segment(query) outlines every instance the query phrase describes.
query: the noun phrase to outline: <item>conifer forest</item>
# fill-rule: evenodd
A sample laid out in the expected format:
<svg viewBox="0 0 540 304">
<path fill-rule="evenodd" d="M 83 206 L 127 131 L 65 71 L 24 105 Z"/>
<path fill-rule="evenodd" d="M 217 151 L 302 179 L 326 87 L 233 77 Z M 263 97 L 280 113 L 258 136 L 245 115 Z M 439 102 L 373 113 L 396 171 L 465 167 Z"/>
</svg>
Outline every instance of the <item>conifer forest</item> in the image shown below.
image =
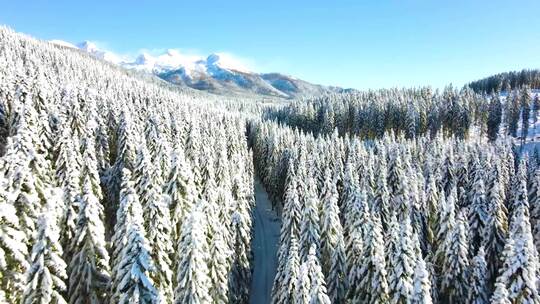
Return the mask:
<svg viewBox="0 0 540 304">
<path fill-rule="evenodd" d="M 82 51 L 60 46 L 0 27 L 0 303 L 59 303 L 82 304 L 117 303 L 238 303 L 287 304 L 374 303 L 411 304 L 428 303 L 540 303 L 540 154 L 535 145 L 540 105 L 538 71 L 504 73 L 457 88 L 449 85 L 444 89 L 423 88 L 333 92 L 283 102 L 246 97 L 217 95 L 172 85 L 157 78 L 102 61 Z M 263 229 L 256 220 L 256 182 L 263 186 L 281 228 L 275 246 L 275 268 L 268 299 L 260 298 L 251 286 L 255 275 L 254 230 Z"/>
</svg>

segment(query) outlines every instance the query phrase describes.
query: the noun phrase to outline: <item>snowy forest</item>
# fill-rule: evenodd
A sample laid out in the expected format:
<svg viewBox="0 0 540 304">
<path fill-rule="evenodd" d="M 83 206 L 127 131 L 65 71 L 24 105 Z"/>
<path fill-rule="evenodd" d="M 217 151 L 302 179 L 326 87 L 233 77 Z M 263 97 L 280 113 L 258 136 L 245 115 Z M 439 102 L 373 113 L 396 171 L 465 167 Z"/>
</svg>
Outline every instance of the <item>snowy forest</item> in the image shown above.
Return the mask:
<svg viewBox="0 0 540 304">
<path fill-rule="evenodd" d="M 450 86 L 440 91 L 429 88 L 380 90 L 334 94 L 283 102 L 214 95 L 181 89 L 151 77 L 129 71 L 97 59 L 86 53 L 41 41 L 2 27 L 0 36 L 0 303 L 263 303 L 267 300 L 254 298 L 251 284 L 254 274 L 252 245 L 255 225 L 255 183 L 260 180 L 272 202 L 272 209 L 278 214 L 281 229 L 275 254 L 277 262 L 269 303 L 540 303 L 540 153 L 535 149 L 522 149 L 534 142 L 540 101 L 532 83 L 514 84 L 503 94 L 484 83 L 457 89 Z"/>
</svg>

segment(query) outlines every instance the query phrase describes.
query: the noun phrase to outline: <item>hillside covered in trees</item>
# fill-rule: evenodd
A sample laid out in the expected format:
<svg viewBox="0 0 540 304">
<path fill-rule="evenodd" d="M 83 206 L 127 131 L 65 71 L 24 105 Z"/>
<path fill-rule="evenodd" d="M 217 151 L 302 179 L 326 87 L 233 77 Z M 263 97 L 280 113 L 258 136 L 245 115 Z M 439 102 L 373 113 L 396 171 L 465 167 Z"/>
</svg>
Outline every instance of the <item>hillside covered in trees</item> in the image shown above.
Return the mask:
<svg viewBox="0 0 540 304">
<path fill-rule="evenodd" d="M 330 94 L 283 104 L 231 98 L 179 90 L 150 77 L 126 71 L 85 54 L 0 28 L 0 303 L 248 303 L 253 272 L 252 241 L 255 205 L 254 180 L 260 179 L 281 217 L 277 268 L 271 303 L 540 303 L 540 153 L 520 153 L 520 144 L 531 136 L 531 127 L 536 125 L 540 102 L 529 87 L 518 85 L 504 97 L 486 88 L 476 89 L 400 89 Z"/>
<path fill-rule="evenodd" d="M 521 88 L 525 86 L 535 89 L 540 89 L 540 70 L 521 70 L 523 71 L 507 72 L 498 74 L 469 83 L 468 86 L 477 92 L 484 92 L 491 93 L 503 91 L 508 91 Z"/>
</svg>

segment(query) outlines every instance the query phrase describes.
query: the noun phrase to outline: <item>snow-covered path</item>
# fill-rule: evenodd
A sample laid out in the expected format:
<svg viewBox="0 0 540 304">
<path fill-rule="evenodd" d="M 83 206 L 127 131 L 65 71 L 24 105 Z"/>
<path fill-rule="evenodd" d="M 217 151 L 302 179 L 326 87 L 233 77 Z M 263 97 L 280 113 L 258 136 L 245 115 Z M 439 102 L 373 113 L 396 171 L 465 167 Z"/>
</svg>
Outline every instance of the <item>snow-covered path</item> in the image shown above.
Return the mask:
<svg viewBox="0 0 540 304">
<path fill-rule="evenodd" d="M 279 244 L 280 224 L 280 220 L 276 213 L 271 208 L 271 203 L 263 186 L 258 179 L 255 182 L 256 206 L 254 214 L 254 237 L 252 243 L 252 248 L 254 257 L 253 262 L 254 268 L 251 287 L 250 300 L 250 304 L 263 304 L 270 303 L 272 286 L 276 271 L 277 265 L 277 252 Z"/>
</svg>

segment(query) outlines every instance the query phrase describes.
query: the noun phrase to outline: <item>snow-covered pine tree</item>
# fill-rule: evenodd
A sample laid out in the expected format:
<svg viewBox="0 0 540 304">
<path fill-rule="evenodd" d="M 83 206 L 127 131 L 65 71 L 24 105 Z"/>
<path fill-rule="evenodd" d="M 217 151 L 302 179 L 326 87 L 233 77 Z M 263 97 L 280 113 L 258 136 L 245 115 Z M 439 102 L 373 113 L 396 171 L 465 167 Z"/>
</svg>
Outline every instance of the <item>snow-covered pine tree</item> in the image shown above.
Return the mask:
<svg viewBox="0 0 540 304">
<path fill-rule="evenodd" d="M 488 303 L 489 297 L 488 272 L 487 264 L 485 258 L 485 253 L 484 248 L 482 245 L 478 250 L 476 256 L 472 259 L 470 275 L 470 279 L 471 283 L 469 288 L 468 303 L 475 304 L 483 304 Z"/>
<path fill-rule="evenodd" d="M 336 185 L 329 168 L 325 172 L 325 179 L 322 193 L 321 232 L 321 255 L 323 272 L 325 275 L 329 297 L 334 302 L 343 302 L 345 295 L 345 275 L 346 270 L 345 249 L 343 230 L 339 217 L 338 196 Z"/>
<path fill-rule="evenodd" d="M 169 206 L 170 202 L 169 196 L 161 193 L 155 184 L 150 191 L 150 200 L 144 210 L 144 225 L 146 232 L 146 236 L 148 247 L 151 248 L 151 256 L 156 270 L 152 274 L 152 278 L 155 286 L 161 294 L 160 298 L 166 302 L 170 302 L 173 297 L 173 277 L 172 262 L 170 256 L 173 251 L 173 244 L 171 238 L 171 226 Z"/>
<path fill-rule="evenodd" d="M 490 303 L 495 304 L 512 304 L 511 300 L 510 302 L 508 291 L 506 287 L 504 282 L 499 282 L 495 283 L 495 290 L 490 300 Z"/>
<path fill-rule="evenodd" d="M 353 200 L 353 196 L 355 195 L 359 188 L 358 183 L 358 178 L 357 174 L 354 170 L 354 164 L 348 159 L 344 169 L 343 188 L 340 194 L 340 200 L 338 201 L 341 213 L 344 218 L 346 213 L 345 211 L 350 209 L 348 204 L 351 204 Z M 347 229 L 347 225 L 345 225 L 344 229 Z"/>
<path fill-rule="evenodd" d="M 156 173 L 156 178 L 159 184 L 162 184 L 163 180 L 170 171 L 169 149 L 166 138 L 160 128 L 158 119 L 152 117 L 148 117 L 145 132 L 145 136 L 150 157 L 151 161 L 155 166 Z"/>
<path fill-rule="evenodd" d="M 155 288 L 151 276 L 155 270 L 152 259 L 150 255 L 151 249 L 147 246 L 147 242 L 144 236 L 144 228 L 142 225 L 142 215 L 136 215 L 128 226 L 126 247 L 123 248 L 120 261 L 116 268 L 116 276 L 114 284 L 116 291 L 112 298 L 119 303 L 160 303 L 160 297 L 159 291 Z M 139 214 L 141 206 L 135 203 L 134 210 L 139 209 Z"/>
<path fill-rule="evenodd" d="M 172 285 L 173 278 L 172 263 L 170 256 L 173 251 L 173 244 L 171 238 L 171 223 L 169 206 L 170 202 L 169 196 L 162 193 L 160 171 L 158 171 L 155 165 L 150 163 L 151 159 L 144 145 L 139 148 L 137 155 L 136 167 L 134 172 L 135 188 L 141 204 L 143 208 L 143 212 L 145 235 L 148 247 L 151 248 L 151 256 L 154 263 L 155 271 L 152 272 L 152 277 L 155 287 L 160 293 L 162 301 L 169 302 L 173 296 L 173 289 Z"/>
<path fill-rule="evenodd" d="M 306 262 L 307 266 L 308 275 L 310 279 L 310 299 L 309 303 L 318 304 L 331 304 L 330 299 L 327 294 L 326 285 L 320 264 L 317 257 L 317 253 L 316 246 L 312 245 L 309 250 Z"/>
<path fill-rule="evenodd" d="M 122 183 L 120 195 L 120 202 L 119 207 L 116 212 L 116 222 L 114 228 L 114 233 L 111 239 L 111 254 L 110 259 L 112 267 L 111 279 L 115 279 L 116 277 L 117 265 L 119 265 L 121 257 L 121 253 L 127 242 L 127 229 L 133 217 L 133 209 L 136 204 L 140 205 L 137 194 L 135 191 L 133 182 L 131 179 L 131 172 L 127 169 L 122 171 Z M 113 293 L 115 286 L 112 286 Z"/>
<path fill-rule="evenodd" d="M 437 238 L 437 234 L 439 225 L 439 209 L 444 207 L 445 202 L 444 197 L 444 193 L 438 189 L 435 178 L 433 174 L 428 177 L 426 193 L 426 206 L 425 206 L 427 214 L 427 220 L 426 233 L 427 241 L 430 247 L 429 249 L 432 253 L 437 251 L 437 248 L 441 240 Z"/>
<path fill-rule="evenodd" d="M 390 194 L 387 185 L 387 163 L 384 155 L 378 158 L 378 162 L 376 183 L 374 191 L 374 198 L 371 209 L 374 214 L 379 214 L 381 221 L 383 229 L 387 228 L 389 224 L 390 218 L 389 203 L 390 205 Z"/>
<path fill-rule="evenodd" d="M 272 299 L 272 303 L 292 303 L 295 295 L 296 287 L 297 282 L 300 268 L 299 253 L 298 242 L 295 235 L 293 233 L 290 240 L 290 247 L 288 251 L 288 257 L 285 258 L 285 265 L 283 271 L 283 280 L 280 285 L 281 291 L 275 294 Z"/>
<path fill-rule="evenodd" d="M 65 251 L 64 259 L 69 263 L 72 254 L 69 247 L 75 233 L 78 212 L 77 201 L 77 197 L 81 191 L 80 181 L 79 160 L 77 155 L 78 151 L 75 146 L 71 138 L 71 133 L 69 128 L 64 128 L 62 132 L 56 148 L 57 154 L 55 165 L 56 169 L 56 178 L 63 191 L 64 209 L 64 213 L 61 219 L 61 235 L 60 239 Z"/>
<path fill-rule="evenodd" d="M 410 218 L 412 209 L 411 192 L 409 177 L 407 174 L 408 165 L 408 158 L 403 158 L 397 156 L 394 164 L 393 171 L 394 185 L 392 185 L 393 193 L 392 191 L 391 206 L 399 220 L 403 220 L 406 216 Z"/>
<path fill-rule="evenodd" d="M 272 300 L 275 304 L 279 296 L 279 295 L 284 293 L 283 288 L 289 288 L 283 286 L 282 283 L 285 279 L 285 267 L 289 253 L 290 242 L 294 235 L 298 247 L 301 208 L 298 193 L 296 177 L 292 157 L 289 161 L 288 177 L 287 175 L 288 182 L 285 195 L 284 208 L 282 214 L 282 222 L 280 234 L 280 246 L 277 253 L 278 259 L 278 265 L 272 291 Z"/>
<path fill-rule="evenodd" d="M 210 281 L 210 288 L 209 292 L 212 298 L 212 303 L 221 304 L 227 303 L 228 299 L 228 286 L 229 258 L 231 254 L 224 237 L 225 234 L 222 229 L 223 225 L 220 221 L 218 211 L 218 207 L 215 202 L 208 202 L 209 206 L 207 207 L 208 229 L 207 228 L 209 253 L 207 262 Z"/>
<path fill-rule="evenodd" d="M 510 214 L 513 214 L 514 209 L 518 207 L 517 206 L 522 204 L 526 206 L 527 214 L 529 213 L 529 205 L 527 187 L 527 168 L 528 158 L 523 156 L 519 161 L 517 170 L 512 182 L 512 190 L 510 199 L 508 205 L 508 207 Z"/>
<path fill-rule="evenodd" d="M 244 214 L 238 211 L 235 211 L 232 216 L 233 225 L 234 247 L 234 257 L 229 284 L 229 289 L 232 296 L 230 299 L 233 303 L 243 303 L 247 301 L 249 296 L 249 283 L 251 280 L 251 269 L 250 264 L 251 258 L 251 254 L 250 250 L 251 246 L 251 219 Z"/>
<path fill-rule="evenodd" d="M 457 186 L 455 167 L 454 151 L 451 145 L 446 154 L 444 165 L 443 173 L 441 181 L 443 185 L 439 185 L 444 189 L 446 196 L 449 196 L 453 188 Z M 457 192 L 456 195 L 457 198 Z"/>
<path fill-rule="evenodd" d="M 421 252 L 420 245 L 417 234 L 413 234 L 413 241 L 415 250 L 416 260 L 416 264 L 414 272 L 413 283 L 413 296 L 412 303 L 417 304 L 429 304 L 433 303 L 432 292 L 433 287 L 432 284 L 432 280 L 431 276 Z"/>
<path fill-rule="evenodd" d="M 455 224 L 446 236 L 443 245 L 439 248 L 442 254 L 441 258 L 440 289 L 440 298 L 443 303 L 463 303 L 467 301 L 469 285 L 469 269 L 467 232 L 468 226 L 465 213 L 462 210 L 458 215 Z"/>
<path fill-rule="evenodd" d="M 253 189 L 252 179 L 245 179 L 243 175 L 239 174 L 233 178 L 232 194 L 234 203 L 232 207 L 233 213 L 231 217 L 232 222 L 231 237 L 231 248 L 234 252 L 231 261 L 231 274 L 229 284 L 229 289 L 234 298 L 231 301 L 235 303 L 248 301 L 251 278 L 251 262 L 252 258 L 251 253 L 252 221 L 252 214 L 250 210 L 254 204 Z M 249 172 L 250 168 L 245 166 L 246 164 L 242 161 L 238 162 L 240 172 Z"/>
<path fill-rule="evenodd" d="M 446 253 L 444 248 L 447 236 L 450 235 L 455 225 L 455 202 L 457 198 L 457 192 L 455 187 L 450 193 L 449 197 L 445 200 L 444 195 L 441 195 L 441 202 L 439 210 L 439 225 L 437 233 L 437 238 L 440 243 L 433 257 L 434 258 L 433 263 L 439 267 L 443 265 L 443 260 Z"/>
<path fill-rule="evenodd" d="M 496 140 L 499 133 L 499 129 L 502 119 L 502 107 L 499 96 L 495 96 L 491 97 L 491 101 L 489 105 L 488 112 L 487 133 L 489 140 L 494 141 Z"/>
<path fill-rule="evenodd" d="M 414 287 L 413 283 L 414 275 L 414 265 L 416 261 L 412 240 L 412 229 L 409 217 L 401 219 L 399 224 L 392 224 L 391 227 L 393 227 L 390 235 L 391 241 L 394 246 L 388 248 L 391 252 L 388 252 L 389 259 L 387 264 L 389 269 L 388 278 L 390 300 L 389 303 L 398 304 L 409 303 L 413 300 Z"/>
<path fill-rule="evenodd" d="M 382 226 L 380 218 L 378 214 L 373 214 L 367 224 L 365 243 L 362 259 L 362 267 L 360 270 L 360 275 L 362 279 L 359 285 L 356 286 L 356 290 L 350 290 L 352 293 L 352 301 L 355 303 L 384 303 L 389 301 L 389 289 L 387 279 L 387 275 L 384 245 L 384 239 L 382 233 Z"/>
<path fill-rule="evenodd" d="M 152 195 L 150 192 L 154 189 L 155 179 L 154 168 L 151 163 L 150 157 L 147 149 L 145 145 L 141 144 L 137 149 L 136 153 L 136 157 L 134 165 L 133 174 L 134 187 L 142 207 L 146 208 L 147 204 L 152 200 Z"/>
<path fill-rule="evenodd" d="M 201 209 L 204 202 L 199 201 L 187 216 L 182 225 L 181 234 L 178 246 L 178 256 L 177 277 L 174 302 L 180 304 L 211 303 L 211 298 L 208 292 L 210 288 L 210 283 L 206 261 L 207 251 L 207 246 L 205 234 L 207 224 L 204 213 Z"/>
<path fill-rule="evenodd" d="M 66 303 L 63 295 L 66 290 L 66 285 L 65 280 L 67 279 L 66 268 L 66 264 L 62 258 L 62 248 L 59 242 L 59 233 L 57 225 L 56 211 L 52 210 L 52 206 L 48 206 L 40 216 L 38 223 L 37 233 L 30 258 L 30 266 L 26 274 L 26 287 L 21 302 L 26 304 L 39 303 Z"/>
<path fill-rule="evenodd" d="M 468 219 L 469 221 L 469 241 L 474 254 L 482 242 L 483 232 L 487 224 L 488 218 L 488 206 L 486 200 L 484 181 L 485 173 L 481 162 L 476 155 L 473 162 L 474 164 L 474 172 L 473 174 L 474 178 L 472 182 L 472 187 L 469 194 L 470 200 Z"/>
<path fill-rule="evenodd" d="M 517 197 L 520 193 L 514 193 L 514 197 L 515 209 L 512 217 L 510 230 L 504 250 L 502 254 L 503 264 L 497 279 L 497 284 L 502 284 L 508 292 L 508 300 L 512 303 L 540 303 L 540 297 L 538 289 L 539 281 L 537 274 L 539 265 L 538 256 L 533 243 L 532 236 L 527 207 L 526 203 L 519 202 Z M 499 296 L 496 289 L 494 296 Z"/>
<path fill-rule="evenodd" d="M 314 178 L 308 176 L 307 186 L 307 190 L 304 194 L 304 199 L 305 205 L 303 206 L 300 227 L 300 261 L 306 261 L 310 249 L 314 244 L 318 257 L 320 254 L 320 237 L 319 214 L 319 205 L 316 184 Z"/>
<path fill-rule="evenodd" d="M 103 193 L 101 187 L 101 181 L 99 172 L 98 161 L 95 154 L 96 148 L 92 137 L 86 137 L 82 139 L 83 143 L 82 153 L 84 161 L 81 171 L 81 176 L 87 176 L 93 193 L 100 202 L 103 200 Z M 85 179 L 81 179 L 82 182 Z"/>
<path fill-rule="evenodd" d="M 351 223 L 348 233 L 346 236 L 346 246 L 347 281 L 347 285 L 349 292 L 347 296 L 349 298 L 353 296 L 350 292 L 356 290 L 356 286 L 360 284 L 362 280 L 361 272 L 362 266 L 362 257 L 365 245 L 364 236 L 370 216 L 370 214 L 367 203 L 365 200 L 365 193 L 362 191 L 352 193 L 352 203 L 350 203 L 351 208 L 346 216 L 346 220 Z"/>
<path fill-rule="evenodd" d="M 109 270 L 109 257 L 106 246 L 105 235 L 105 231 L 103 223 L 103 207 L 94 193 L 89 175 L 85 174 L 83 178 L 83 190 L 82 194 L 78 200 L 79 210 L 76 223 L 75 235 L 70 245 L 72 256 L 68 269 L 69 275 L 69 281 L 68 296 L 69 303 L 85 303 L 94 304 L 103 303 L 106 298 L 107 289 L 110 283 Z"/>
<path fill-rule="evenodd" d="M 526 142 L 529 131 L 529 127 L 530 121 L 529 123 L 531 105 L 532 99 L 530 87 L 526 84 L 521 90 L 520 94 L 521 118 L 520 116 L 521 122 L 521 135 L 520 133 L 522 143 Z"/>
<path fill-rule="evenodd" d="M 292 303 L 305 304 L 310 304 L 310 295 L 311 281 L 309 276 L 308 267 L 307 263 L 302 263 L 299 269 L 298 277 L 295 286 L 295 290 L 293 299 Z"/>
<path fill-rule="evenodd" d="M 29 266 L 27 261 L 28 251 L 26 244 L 26 237 L 23 231 L 21 231 L 19 220 L 17 216 L 15 207 L 8 201 L 10 193 L 7 192 L 7 181 L 2 177 L 0 180 L 0 270 L 0 290 L 3 294 L 5 302 L 18 302 L 22 294 L 25 283 L 25 273 Z"/>
<path fill-rule="evenodd" d="M 529 190 L 530 218 L 531 225 L 533 232 L 533 236 L 536 247 L 538 252 L 540 252 L 540 166 L 532 173 L 531 180 Z"/>
<path fill-rule="evenodd" d="M 492 286 L 500 268 L 502 266 L 502 262 L 500 258 L 504 248 L 504 246 L 508 231 L 508 225 L 506 212 L 506 208 L 501 197 L 501 184 L 496 176 L 492 182 L 488 197 L 489 205 L 489 215 L 483 237 L 484 241 L 483 245 L 486 253 L 486 262 L 488 266 L 488 280 Z"/>
<path fill-rule="evenodd" d="M 183 220 L 190 211 L 198 195 L 195 187 L 193 174 L 190 164 L 186 159 L 183 150 L 178 147 L 174 152 L 172 158 L 172 165 L 165 188 L 165 192 L 171 197 L 171 219 L 173 230 L 173 239 L 177 240 L 180 235 L 180 231 Z"/>
</svg>

